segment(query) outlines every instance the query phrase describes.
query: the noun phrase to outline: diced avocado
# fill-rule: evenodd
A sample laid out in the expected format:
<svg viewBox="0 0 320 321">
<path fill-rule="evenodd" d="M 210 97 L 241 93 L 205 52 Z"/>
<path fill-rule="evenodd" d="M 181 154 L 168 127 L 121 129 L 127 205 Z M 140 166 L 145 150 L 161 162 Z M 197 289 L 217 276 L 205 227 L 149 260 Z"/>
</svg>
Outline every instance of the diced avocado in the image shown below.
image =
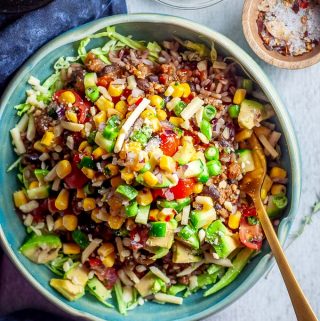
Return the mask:
<svg viewBox="0 0 320 321">
<path fill-rule="evenodd" d="M 150 205 L 144 206 L 140 205 L 138 208 L 138 212 L 135 218 L 135 222 L 138 223 L 146 225 L 148 221 L 150 209 Z"/>
<path fill-rule="evenodd" d="M 188 163 L 186 166 L 187 166 L 187 168 L 184 172 L 183 174 L 184 178 L 198 177 L 202 172 L 204 167 L 204 166 L 201 160 L 199 159 Z"/>
<path fill-rule="evenodd" d="M 84 286 L 73 284 L 70 280 L 64 279 L 51 279 L 50 281 L 50 285 L 56 290 L 60 293 L 66 298 L 71 301 L 77 300 L 85 294 L 85 290 Z"/>
<path fill-rule="evenodd" d="M 158 188 L 167 188 L 172 186 L 173 185 L 171 181 L 164 175 L 162 175 L 162 182 L 157 184 L 153 186 L 150 186 L 144 181 L 143 174 L 139 174 L 136 178 L 136 182 L 147 187 Z"/>
<path fill-rule="evenodd" d="M 167 231 L 165 237 L 160 237 L 150 236 L 147 241 L 146 243 L 148 246 L 155 247 L 160 247 L 168 249 L 170 249 L 172 245 L 174 238 L 174 231 L 175 227 L 172 226 L 171 222 L 165 224 L 167 224 Z"/>
<path fill-rule="evenodd" d="M 192 142 L 192 138 L 188 136 L 185 136 L 184 139 L 182 146 L 179 149 L 173 156 L 174 160 L 178 162 L 180 166 L 181 165 L 184 165 L 188 163 L 192 158 L 195 153 L 196 152 Z M 186 139 L 189 138 L 191 139 Z"/>
<path fill-rule="evenodd" d="M 157 206 L 160 208 L 172 208 L 178 212 L 180 212 L 182 211 L 184 207 L 188 206 L 191 202 L 191 199 L 189 197 L 185 198 L 176 200 L 170 201 L 164 199 L 160 200 L 157 201 Z"/>
<path fill-rule="evenodd" d="M 72 267 L 66 272 L 64 278 L 70 280 L 73 284 L 78 285 L 80 285 L 84 287 L 88 281 L 88 271 L 83 265 L 78 262 L 76 263 L 74 263 Z"/>
<path fill-rule="evenodd" d="M 29 189 L 27 189 L 27 194 L 28 198 L 32 200 L 39 199 L 44 199 L 49 197 L 49 186 L 45 185 L 46 186 L 40 186 L 35 188 Z"/>
<path fill-rule="evenodd" d="M 246 99 L 241 103 L 240 108 L 240 112 L 238 118 L 238 122 L 240 126 L 240 127 L 244 128 L 251 129 L 261 122 L 266 116 L 266 110 L 264 106 L 260 103 L 256 101 Z"/>
<path fill-rule="evenodd" d="M 154 255 L 154 256 L 151 257 L 152 260 L 156 260 L 161 258 L 167 255 L 169 251 L 169 249 L 165 248 L 163 248 L 159 247 L 161 248 L 157 248 L 153 251 Z"/>
<path fill-rule="evenodd" d="M 121 194 L 121 195 L 129 200 L 133 200 L 138 195 L 138 191 L 133 187 L 129 185 L 119 185 L 116 190 L 117 193 Z"/>
<path fill-rule="evenodd" d="M 44 264 L 49 262 L 56 258 L 60 249 L 62 245 L 59 237 L 55 235 L 34 235 L 22 245 L 20 249 L 21 253 L 32 261 L 39 264 Z"/>
<path fill-rule="evenodd" d="M 201 259 L 201 257 L 193 253 L 193 250 L 188 247 L 177 241 L 176 241 L 173 246 L 173 257 L 172 261 L 175 263 L 190 263 L 199 262 Z"/>
<path fill-rule="evenodd" d="M 153 288 L 154 284 L 157 279 L 157 278 L 153 273 L 149 272 L 144 277 L 140 279 L 140 282 L 135 285 L 135 287 L 141 296 L 144 297 L 149 295 L 153 293 Z"/>
<path fill-rule="evenodd" d="M 216 219 L 216 213 L 214 209 L 213 208 L 207 211 L 202 211 L 196 210 L 191 212 L 190 216 L 190 220 L 192 224 L 195 229 L 198 229 L 204 226 L 209 224 Z"/>
<path fill-rule="evenodd" d="M 99 281 L 96 277 L 94 277 L 87 281 L 87 289 L 88 287 L 90 293 L 97 298 L 100 302 L 109 307 L 113 307 L 114 306 L 106 301 L 107 300 L 112 297 L 111 292 L 111 290 L 109 290 L 105 287 L 103 283 Z"/>
<path fill-rule="evenodd" d="M 178 234 L 179 238 L 179 240 L 195 249 L 199 249 L 200 245 L 199 238 L 197 232 L 192 226 L 188 225 L 182 228 Z"/>
<path fill-rule="evenodd" d="M 281 214 L 283 210 L 286 206 L 287 204 L 287 200 L 286 196 L 281 194 L 282 195 L 273 195 L 269 196 L 267 205 L 266 209 L 268 214 L 270 218 L 275 218 L 281 215 Z"/>
<path fill-rule="evenodd" d="M 236 151 L 236 152 L 238 156 L 238 161 L 241 167 L 242 173 L 246 173 L 254 170 L 255 168 L 254 162 L 252 154 L 252 151 L 248 149 L 240 149 Z"/>
<path fill-rule="evenodd" d="M 241 245 L 239 243 L 236 239 L 232 237 L 232 234 L 222 222 L 221 220 L 217 220 L 209 225 L 206 231 L 206 241 L 211 244 L 212 244 L 216 252 L 220 258 L 225 258 L 237 248 Z"/>
</svg>

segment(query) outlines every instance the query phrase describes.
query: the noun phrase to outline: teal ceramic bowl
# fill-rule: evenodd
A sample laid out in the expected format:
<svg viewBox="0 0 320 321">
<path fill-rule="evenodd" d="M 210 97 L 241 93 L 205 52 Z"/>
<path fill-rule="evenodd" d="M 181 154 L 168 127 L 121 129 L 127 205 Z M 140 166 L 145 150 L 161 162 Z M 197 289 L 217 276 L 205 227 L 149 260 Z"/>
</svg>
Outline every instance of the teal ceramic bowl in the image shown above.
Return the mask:
<svg viewBox="0 0 320 321">
<path fill-rule="evenodd" d="M 115 310 L 107 309 L 90 296 L 86 296 L 75 302 L 69 302 L 52 289 L 48 282 L 53 275 L 46 267 L 34 264 L 19 253 L 18 249 L 24 240 L 25 234 L 24 228 L 14 210 L 11 195 L 18 188 L 14 172 L 6 173 L 7 168 L 15 159 L 10 140 L 9 131 L 14 126 L 18 119 L 13 106 L 24 101 L 27 80 L 31 74 L 43 80 L 52 73 L 52 64 L 61 56 L 73 56 L 79 40 L 110 25 L 116 25 L 119 32 L 132 35 L 137 39 L 153 40 L 160 41 L 169 38 L 173 35 L 195 41 L 203 41 L 210 45 L 213 40 L 219 52 L 227 56 L 233 56 L 239 61 L 258 83 L 274 107 L 276 114 L 275 120 L 278 130 L 282 131 L 281 145 L 283 153 L 282 161 L 289 174 L 288 196 L 289 204 L 279 227 L 278 233 L 281 243 L 285 242 L 290 228 L 298 207 L 301 187 L 301 172 L 298 146 L 289 116 L 278 95 L 267 77 L 254 60 L 232 41 L 222 35 L 196 23 L 176 17 L 152 14 L 138 14 L 115 16 L 92 22 L 65 33 L 49 43 L 36 53 L 19 71 L 9 85 L 1 99 L 0 126 L 1 130 L 0 183 L 2 190 L 0 197 L 0 236 L 2 244 L 8 255 L 19 270 L 37 290 L 58 307 L 76 317 L 85 317 L 91 320 L 99 321 L 103 320 L 116 321 L 125 319 Z M 130 312 L 127 318 L 131 321 L 151 320 L 164 320 L 187 321 L 200 319 L 227 307 L 246 292 L 266 273 L 273 263 L 268 246 L 266 244 L 261 253 L 250 262 L 236 280 L 230 285 L 212 296 L 204 298 L 200 292 L 187 298 L 182 306 L 164 305 L 149 302 Z"/>
</svg>

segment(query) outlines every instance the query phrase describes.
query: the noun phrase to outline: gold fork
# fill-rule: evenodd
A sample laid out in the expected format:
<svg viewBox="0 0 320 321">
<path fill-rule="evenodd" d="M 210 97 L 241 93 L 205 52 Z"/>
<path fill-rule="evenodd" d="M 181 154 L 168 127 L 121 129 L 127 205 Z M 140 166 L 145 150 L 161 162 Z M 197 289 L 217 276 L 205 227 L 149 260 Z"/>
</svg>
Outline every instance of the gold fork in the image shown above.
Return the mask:
<svg viewBox="0 0 320 321">
<path fill-rule="evenodd" d="M 246 174 L 241 182 L 241 188 L 245 193 L 251 197 L 255 205 L 260 222 L 271 249 L 276 260 L 284 281 L 292 303 L 298 321 L 316 321 L 318 320 L 295 277 L 277 237 L 276 233 L 261 200 L 260 193 L 261 189 L 266 173 L 266 159 L 261 146 L 255 134 L 253 134 L 248 140 L 251 151 L 252 149 L 253 158 L 255 165 L 255 170 Z"/>
</svg>

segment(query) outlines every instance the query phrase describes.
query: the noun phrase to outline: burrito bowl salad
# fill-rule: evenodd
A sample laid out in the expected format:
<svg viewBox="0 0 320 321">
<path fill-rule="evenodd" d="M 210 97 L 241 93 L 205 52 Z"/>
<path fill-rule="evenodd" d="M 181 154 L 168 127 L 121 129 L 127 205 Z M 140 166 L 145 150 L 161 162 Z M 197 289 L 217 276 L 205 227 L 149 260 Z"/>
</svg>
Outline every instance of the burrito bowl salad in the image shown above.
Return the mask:
<svg viewBox="0 0 320 321">
<path fill-rule="evenodd" d="M 54 73 L 41 84 L 39 80 L 30 76 L 26 102 L 16 107 L 20 120 L 10 132 L 15 151 L 19 158 L 8 170 L 16 169 L 21 188 L 13 194 L 14 204 L 27 230 L 27 239 L 20 249 L 21 253 L 37 264 L 44 264 L 57 275 L 47 282 L 69 300 L 77 300 L 87 293 L 94 295 L 105 306 L 113 309 L 112 292 L 119 310 L 123 314 L 148 300 L 162 303 L 183 304 L 183 298 L 205 288 L 204 296 L 215 293 L 232 282 L 262 245 L 264 236 L 253 202 L 241 191 L 240 182 L 244 175 L 256 169 L 247 141 L 254 132 L 263 146 L 268 163 L 268 172 L 261 191 L 261 196 L 269 215 L 276 223 L 287 203 L 286 193 L 287 173 L 279 164 L 281 154 L 278 143 L 281 135 L 269 119 L 274 112 L 252 80 L 239 76 L 235 60 L 218 56 L 213 46 L 210 50 L 203 44 L 174 38 L 161 44 L 135 40 L 117 33 L 114 27 L 108 27 L 105 31 L 81 40 L 77 57 L 62 57 L 54 64 Z M 104 41 L 101 47 L 86 49 L 94 37 Z"/>
</svg>

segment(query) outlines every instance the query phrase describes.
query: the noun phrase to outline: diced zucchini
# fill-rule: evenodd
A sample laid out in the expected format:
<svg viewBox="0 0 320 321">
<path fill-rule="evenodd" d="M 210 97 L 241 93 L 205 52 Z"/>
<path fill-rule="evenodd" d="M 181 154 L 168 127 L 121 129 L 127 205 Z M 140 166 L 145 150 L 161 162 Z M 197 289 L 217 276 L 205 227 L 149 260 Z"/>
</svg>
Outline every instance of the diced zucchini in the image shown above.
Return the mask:
<svg viewBox="0 0 320 321">
<path fill-rule="evenodd" d="M 202 172 L 204 167 L 202 161 L 198 159 L 191 162 L 186 165 L 187 167 L 183 174 L 184 178 L 198 177 Z"/>
<path fill-rule="evenodd" d="M 148 221 L 150 209 L 150 205 L 144 206 L 140 205 L 138 208 L 138 212 L 135 219 L 135 222 L 138 223 L 146 225 Z"/>
<path fill-rule="evenodd" d="M 238 156 L 238 161 L 241 167 L 241 169 L 244 174 L 248 172 L 253 171 L 255 168 L 254 159 L 253 161 L 252 151 L 248 149 L 239 149 L 241 150 L 237 150 L 236 152 Z"/>
<path fill-rule="evenodd" d="M 266 111 L 264 106 L 260 103 L 256 101 L 246 99 L 244 100 L 243 100 L 240 106 L 240 112 L 238 118 L 238 122 L 240 126 L 240 127 L 244 128 L 251 129 L 261 122 L 264 118 L 266 115 Z"/>
<path fill-rule="evenodd" d="M 138 191 L 133 187 L 129 185 L 119 185 L 116 190 L 116 192 L 120 194 L 124 197 L 131 201 L 132 200 L 136 198 L 138 194 Z"/>
<path fill-rule="evenodd" d="M 45 185 L 44 186 L 40 186 L 35 188 L 29 189 L 27 189 L 27 195 L 29 199 L 33 200 L 40 199 L 44 199 L 49 197 L 49 186 Z"/>
<path fill-rule="evenodd" d="M 216 213 L 214 209 L 212 209 L 207 211 L 203 211 L 195 210 L 197 211 L 192 211 L 190 215 L 190 220 L 192 224 L 195 229 L 198 229 L 204 226 L 209 224 L 216 219 Z"/>
<path fill-rule="evenodd" d="M 189 197 L 185 198 L 176 200 L 170 201 L 164 199 L 160 200 L 157 201 L 157 206 L 160 208 L 172 208 L 178 212 L 180 212 L 182 211 L 184 207 L 188 206 L 191 202 L 191 199 Z"/>
</svg>

